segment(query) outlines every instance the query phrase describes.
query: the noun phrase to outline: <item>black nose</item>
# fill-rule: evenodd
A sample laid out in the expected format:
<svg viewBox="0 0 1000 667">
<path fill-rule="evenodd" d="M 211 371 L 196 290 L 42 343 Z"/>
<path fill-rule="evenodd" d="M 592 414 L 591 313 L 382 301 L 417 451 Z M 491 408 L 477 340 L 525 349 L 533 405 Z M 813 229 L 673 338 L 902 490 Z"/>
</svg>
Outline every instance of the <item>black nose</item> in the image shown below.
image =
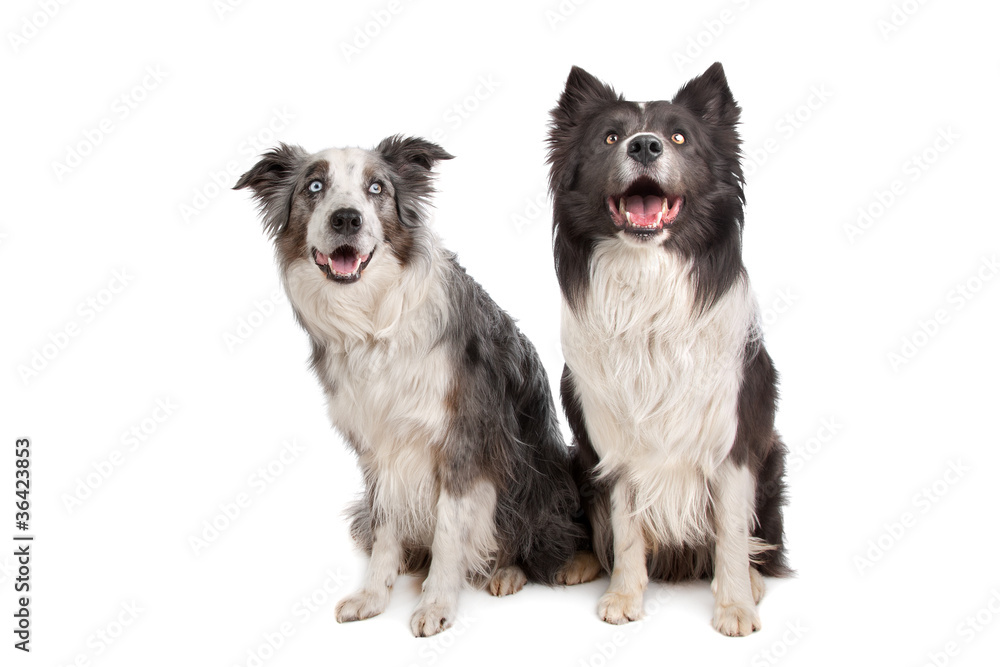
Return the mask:
<svg viewBox="0 0 1000 667">
<path fill-rule="evenodd" d="M 650 135 L 642 135 L 632 140 L 628 146 L 628 156 L 646 166 L 657 159 L 663 153 L 663 143 L 657 138 Z"/>
<path fill-rule="evenodd" d="M 334 211 L 331 217 L 331 227 L 337 233 L 350 236 L 358 232 L 362 224 L 362 218 L 361 214 L 358 210 L 351 208 L 342 208 Z"/>
</svg>

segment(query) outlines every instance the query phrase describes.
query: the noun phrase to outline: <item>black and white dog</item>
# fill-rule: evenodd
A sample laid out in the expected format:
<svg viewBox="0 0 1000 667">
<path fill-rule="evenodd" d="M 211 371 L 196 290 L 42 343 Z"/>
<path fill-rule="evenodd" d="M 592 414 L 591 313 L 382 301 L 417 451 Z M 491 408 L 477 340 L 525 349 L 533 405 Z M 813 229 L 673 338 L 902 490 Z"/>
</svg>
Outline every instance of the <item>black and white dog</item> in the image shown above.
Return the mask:
<svg viewBox="0 0 1000 667">
<path fill-rule="evenodd" d="M 352 535 L 371 557 L 364 587 L 338 604 L 335 615 L 340 622 L 369 618 L 383 611 L 398 573 L 429 568 L 410 628 L 416 636 L 433 636 L 453 623 L 460 589 L 469 576 L 500 596 L 518 591 L 526 581 L 576 583 L 600 573 L 592 556 L 574 554 L 584 532 L 573 518 L 580 504 L 544 370 L 534 349 L 512 321 L 465 272 L 428 226 L 426 207 L 432 191 L 432 167 L 437 161 L 452 158 L 441 147 L 420 139 L 395 136 L 383 140 L 374 150 L 332 149 L 311 155 L 299 147 L 283 145 L 266 154 L 235 186 L 251 189 L 261 207 L 264 226 L 274 239 L 281 277 L 297 318 L 312 340 L 312 366 L 325 392 L 333 424 L 357 454 L 366 482 L 364 497 L 352 508 Z"/>
<path fill-rule="evenodd" d="M 576 440 L 576 455 L 598 558 L 612 576 L 598 614 L 610 624 L 638 619 L 648 578 L 675 579 L 713 576 L 714 627 L 726 635 L 747 635 L 760 626 L 756 605 L 763 593 L 762 575 L 788 574 L 783 545 L 782 509 L 785 448 L 775 431 L 776 374 L 762 341 L 757 308 L 741 257 L 744 193 L 737 126 L 740 111 L 718 62 L 679 90 L 672 101 L 630 102 L 584 70 L 573 67 L 558 105 L 552 110 L 549 140 L 550 187 L 554 200 L 554 254 L 563 298 L 562 339 L 566 364 L 562 381 L 563 403 Z"/>
</svg>

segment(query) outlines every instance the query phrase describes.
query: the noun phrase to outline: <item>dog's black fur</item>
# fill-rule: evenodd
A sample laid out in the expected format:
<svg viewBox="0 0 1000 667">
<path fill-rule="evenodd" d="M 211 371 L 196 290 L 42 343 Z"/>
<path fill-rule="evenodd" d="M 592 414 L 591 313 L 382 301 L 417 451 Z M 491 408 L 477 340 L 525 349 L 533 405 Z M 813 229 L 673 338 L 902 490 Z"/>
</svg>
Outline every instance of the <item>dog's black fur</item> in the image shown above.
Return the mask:
<svg viewBox="0 0 1000 667">
<path fill-rule="evenodd" d="M 671 101 L 648 102 L 643 106 L 626 100 L 612 88 L 578 67 L 572 68 L 560 100 L 552 111 L 549 137 L 550 189 L 554 202 L 553 223 L 555 266 L 563 297 L 571 309 L 579 308 L 587 296 L 594 270 L 592 259 L 597 243 L 624 234 L 609 213 L 607 199 L 622 194 L 635 184 L 619 181 L 615 155 L 607 149 L 605 139 L 611 132 L 626 136 L 652 131 L 665 138 L 679 131 L 688 139 L 682 146 L 664 142 L 675 169 L 655 190 L 683 199 L 683 208 L 670 226 L 667 240 L 650 241 L 692 263 L 691 277 L 698 307 L 707 312 L 746 272 L 741 256 L 744 196 L 738 123 L 741 113 L 718 62 L 682 87 Z M 774 428 L 778 376 L 757 332 L 748 337 L 738 404 L 738 431 L 729 455 L 737 465 L 748 465 L 756 485 L 754 536 L 771 547 L 755 556 L 754 563 L 763 575 L 780 576 L 790 574 L 784 547 L 782 507 L 785 502 L 784 463 L 786 449 Z M 600 459 L 591 442 L 572 369 L 565 367 L 562 379 L 562 402 L 575 439 L 575 470 L 593 527 L 595 553 L 609 572 L 613 566 L 612 536 L 609 524 L 609 490 L 615 482 L 614 475 L 597 478 L 593 472 Z M 714 555 L 710 544 L 658 544 L 649 556 L 648 567 L 652 577 L 671 580 L 712 576 Z"/>
</svg>

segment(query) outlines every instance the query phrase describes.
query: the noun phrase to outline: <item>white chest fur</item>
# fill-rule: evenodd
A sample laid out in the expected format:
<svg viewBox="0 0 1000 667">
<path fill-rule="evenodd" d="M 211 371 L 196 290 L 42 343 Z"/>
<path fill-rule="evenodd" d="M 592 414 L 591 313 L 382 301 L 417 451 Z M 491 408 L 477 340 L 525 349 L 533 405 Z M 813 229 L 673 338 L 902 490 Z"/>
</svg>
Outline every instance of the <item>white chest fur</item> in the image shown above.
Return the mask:
<svg viewBox="0 0 1000 667">
<path fill-rule="evenodd" d="M 589 436 L 600 459 L 599 473 L 620 475 L 634 486 L 637 508 L 647 529 L 667 542 L 697 541 L 712 531 L 706 510 L 710 502 L 708 482 L 730 451 L 736 435 L 738 399 L 745 345 L 753 326 L 756 307 L 745 281 L 738 282 L 706 312 L 696 310 L 689 265 L 661 248 L 633 246 L 614 239 L 598 246 L 594 253 L 590 287 L 584 303 L 575 313 L 564 304 L 562 334 L 565 359 L 573 374 Z"/>
<path fill-rule="evenodd" d="M 434 271 L 417 275 L 390 266 L 370 266 L 359 283 L 334 287 L 316 267 L 303 262 L 292 265 L 286 273 L 286 288 L 308 331 L 328 346 L 324 365 L 318 370 L 334 390 L 326 395 L 332 424 L 355 444 L 363 471 L 375 490 L 375 510 L 398 526 L 401 536 L 427 544 L 433 532 L 437 494 L 435 469 L 449 418 L 444 402 L 452 380 L 451 363 L 439 340 L 448 312 L 443 285 Z"/>
</svg>

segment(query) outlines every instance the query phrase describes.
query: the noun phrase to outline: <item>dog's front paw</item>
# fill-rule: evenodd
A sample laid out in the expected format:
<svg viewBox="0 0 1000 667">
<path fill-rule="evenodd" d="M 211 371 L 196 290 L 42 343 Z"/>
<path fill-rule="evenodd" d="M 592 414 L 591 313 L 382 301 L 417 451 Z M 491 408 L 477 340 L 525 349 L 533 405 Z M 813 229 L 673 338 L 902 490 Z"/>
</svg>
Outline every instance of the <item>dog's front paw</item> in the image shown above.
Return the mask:
<svg viewBox="0 0 1000 667">
<path fill-rule="evenodd" d="M 336 621 L 342 623 L 366 619 L 377 615 L 383 612 L 387 603 L 387 595 L 381 595 L 365 590 L 360 590 L 341 600 L 336 606 Z"/>
<path fill-rule="evenodd" d="M 599 562 L 592 552 L 581 551 L 574 554 L 573 558 L 556 573 L 556 583 L 563 585 L 574 585 L 588 582 L 594 580 L 601 574 L 602 568 Z"/>
<path fill-rule="evenodd" d="M 634 594 L 629 594 L 618 592 L 608 591 L 601 598 L 599 604 L 599 616 L 605 622 L 613 624 L 622 624 L 637 620 L 642 616 L 642 593 Z"/>
<path fill-rule="evenodd" d="M 491 594 L 498 597 L 512 594 L 521 590 L 527 582 L 527 577 L 521 568 L 517 566 L 509 566 L 498 569 L 493 575 L 489 583 L 489 590 Z"/>
<path fill-rule="evenodd" d="M 748 636 L 753 632 L 760 629 L 761 625 L 756 608 L 752 605 L 735 603 L 731 604 L 716 604 L 713 620 L 713 626 L 721 633 L 728 636 Z"/>
<path fill-rule="evenodd" d="M 454 618 L 454 605 L 438 602 L 421 602 L 411 617 L 411 629 L 415 637 L 429 637 L 445 630 L 451 626 Z"/>
</svg>

